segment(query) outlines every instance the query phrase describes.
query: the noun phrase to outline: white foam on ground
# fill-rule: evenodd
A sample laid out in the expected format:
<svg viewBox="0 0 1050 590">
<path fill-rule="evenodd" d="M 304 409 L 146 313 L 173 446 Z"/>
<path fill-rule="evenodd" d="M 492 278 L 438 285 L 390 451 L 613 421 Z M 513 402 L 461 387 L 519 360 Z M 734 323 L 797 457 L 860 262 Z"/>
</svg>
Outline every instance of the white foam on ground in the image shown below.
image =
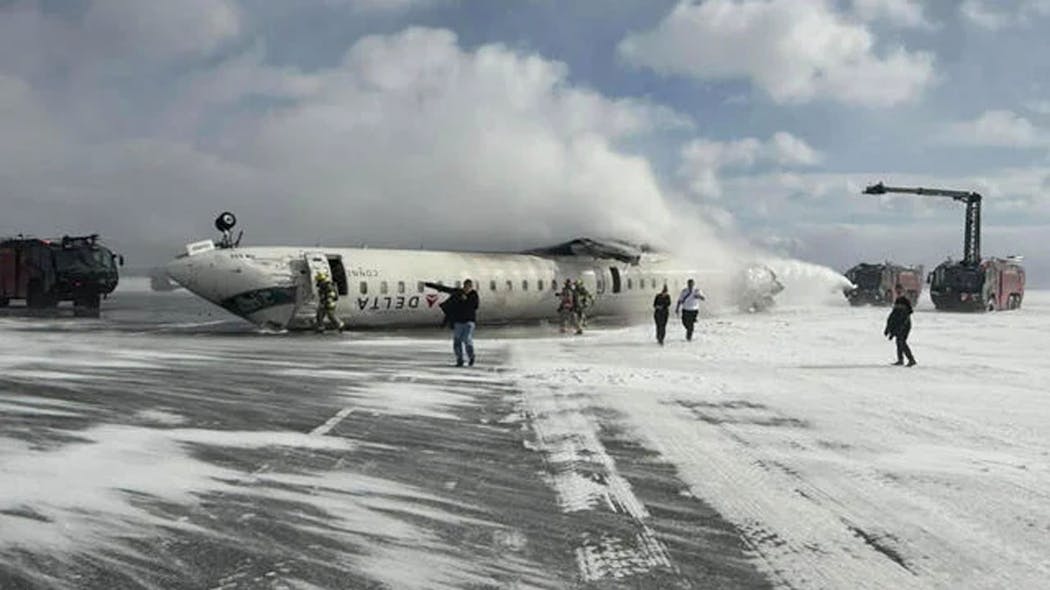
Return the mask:
<svg viewBox="0 0 1050 590">
<path fill-rule="evenodd" d="M 379 414 L 404 415 L 411 415 L 454 420 L 459 419 L 451 410 L 458 406 L 467 406 L 473 404 L 473 398 L 469 396 L 450 392 L 438 387 L 400 380 L 395 382 L 375 382 L 363 387 L 342 387 L 343 394 L 354 399 L 353 405 L 361 410 Z"/>
<path fill-rule="evenodd" d="M 178 528 L 200 535 L 222 535 L 190 519 L 170 520 L 147 499 L 183 506 L 191 513 L 208 507 L 198 507 L 203 497 L 230 494 L 306 507 L 295 512 L 297 527 L 347 547 L 344 563 L 333 564 L 367 574 L 388 587 L 433 588 L 491 587 L 513 566 L 521 580 L 543 579 L 543 572 L 529 572 L 529 565 L 511 555 L 488 563 L 477 562 L 470 548 L 457 548 L 420 523 L 491 530 L 494 539 L 501 525 L 463 515 L 480 513 L 476 507 L 421 491 L 417 488 L 366 474 L 335 470 L 318 473 L 272 473 L 268 464 L 248 473 L 198 459 L 192 451 L 199 446 L 229 449 L 259 449 L 269 447 L 346 452 L 355 448 L 350 440 L 291 432 L 253 432 L 105 425 L 78 432 L 83 440 L 44 450 L 34 448 L 22 440 L 0 438 L 0 558 L 16 565 L 27 551 L 69 564 L 86 559 L 124 571 L 129 563 L 156 558 L 142 553 L 130 539 L 162 538 Z M 76 580 L 58 579 L 30 565 L 23 571 L 38 583 L 53 588 L 77 588 Z M 248 584 L 254 587 L 271 580 L 236 572 L 227 579 L 215 581 L 214 586 Z M 136 418 L 170 424 L 174 415 L 158 411 L 137 413 Z M 273 577 L 283 582 L 287 575 L 275 570 Z M 299 557 L 309 562 L 308 551 Z"/>
<path fill-rule="evenodd" d="M 920 364 L 913 369 L 890 367 L 894 346 L 881 335 L 887 310 L 838 306 L 702 321 L 694 343 L 683 342 L 681 326 L 671 324 L 667 347 L 656 346 L 651 326 L 597 333 L 561 346 L 525 341 L 513 342 L 515 363 L 533 390 L 571 385 L 596 406 L 617 412 L 622 427 L 676 468 L 689 490 L 737 526 L 756 555 L 756 563 L 776 582 L 795 588 L 1038 588 L 1050 577 L 1050 440 L 1045 435 L 1050 418 L 1050 293 L 1030 293 L 1021 311 L 974 315 L 921 312 L 914 315 L 911 343 Z M 591 497 L 591 486 L 578 485 L 581 497 Z M 561 457 L 582 457 L 582 453 L 565 450 Z"/>
<path fill-rule="evenodd" d="M 497 564 L 478 563 L 427 529 L 415 524 L 422 520 L 458 526 L 466 524 L 500 530 L 495 524 L 456 515 L 452 509 L 465 507 L 406 485 L 358 473 L 333 472 L 322 478 L 288 474 L 263 474 L 260 482 L 282 484 L 267 491 L 268 497 L 290 501 L 302 501 L 301 495 L 289 490 L 310 487 L 310 504 L 323 511 L 323 518 L 303 513 L 304 530 L 321 533 L 352 546 L 359 545 L 367 538 L 367 548 L 363 554 L 347 553 L 345 566 L 364 573 L 392 588 L 444 589 L 498 586 L 498 581 L 489 573 Z"/>
</svg>

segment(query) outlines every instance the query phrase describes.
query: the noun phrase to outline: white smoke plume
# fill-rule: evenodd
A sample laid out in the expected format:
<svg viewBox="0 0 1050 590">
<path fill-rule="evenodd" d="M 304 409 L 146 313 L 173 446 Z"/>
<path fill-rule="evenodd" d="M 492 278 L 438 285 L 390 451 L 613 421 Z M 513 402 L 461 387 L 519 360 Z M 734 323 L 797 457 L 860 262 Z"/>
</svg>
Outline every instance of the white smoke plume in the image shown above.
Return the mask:
<svg viewBox="0 0 1050 590">
<path fill-rule="evenodd" d="M 211 221 L 221 209 L 237 212 L 248 243 L 522 250 L 580 236 L 613 237 L 665 247 L 704 268 L 731 270 L 755 255 L 661 185 L 649 159 L 623 147 L 672 128 L 690 128 L 689 118 L 644 100 L 614 99 L 572 82 L 565 64 L 498 44 L 467 49 L 446 29 L 410 28 L 394 34 L 365 37 L 351 44 L 337 63 L 313 70 L 270 65 L 256 48 L 216 58 L 216 49 L 252 33 L 241 12 L 219 1 L 213 26 L 206 43 L 170 44 L 171 36 L 154 31 L 166 21 L 140 19 L 123 11 L 92 11 L 83 23 L 57 18 L 24 4 L 0 12 L 0 153 L 11 157 L 0 204 L 8 212 L 0 223 L 0 233 L 99 233 L 125 253 L 132 268 L 162 264 L 186 242 L 212 235 Z M 117 29 L 165 44 L 133 56 L 115 51 L 105 32 Z M 143 93 L 137 79 L 164 72 L 177 82 L 165 96 Z M 202 65 L 189 69 L 178 66 L 196 58 Z M 68 72 L 68 79 L 48 79 L 55 72 Z M 35 59 L 11 59 L 28 51 Z M 50 92 L 60 82 L 66 93 Z"/>
</svg>

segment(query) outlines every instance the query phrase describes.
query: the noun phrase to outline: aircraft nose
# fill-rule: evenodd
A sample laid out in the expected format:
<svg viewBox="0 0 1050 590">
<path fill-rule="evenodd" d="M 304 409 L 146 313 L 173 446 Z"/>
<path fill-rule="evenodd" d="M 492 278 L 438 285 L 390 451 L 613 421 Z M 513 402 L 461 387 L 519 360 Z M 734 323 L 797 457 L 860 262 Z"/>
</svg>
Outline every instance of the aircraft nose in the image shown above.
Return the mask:
<svg viewBox="0 0 1050 590">
<path fill-rule="evenodd" d="M 177 283 L 181 286 L 189 290 L 193 291 L 193 276 L 192 267 L 186 259 L 176 259 L 167 264 L 164 269 L 169 278 Z"/>
<path fill-rule="evenodd" d="M 209 254 L 202 254 L 193 256 L 186 256 L 173 260 L 165 266 L 165 271 L 172 280 L 189 291 L 210 301 L 217 302 L 223 298 L 223 294 L 216 283 L 214 273 L 209 272 Z"/>
</svg>

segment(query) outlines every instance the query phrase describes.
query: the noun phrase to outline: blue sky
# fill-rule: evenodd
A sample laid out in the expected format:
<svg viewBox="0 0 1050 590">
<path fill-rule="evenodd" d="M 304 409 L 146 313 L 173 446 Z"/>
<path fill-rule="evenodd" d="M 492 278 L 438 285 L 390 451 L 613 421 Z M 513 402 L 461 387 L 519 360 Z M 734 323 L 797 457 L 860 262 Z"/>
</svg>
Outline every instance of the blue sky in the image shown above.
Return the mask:
<svg viewBox="0 0 1050 590">
<path fill-rule="evenodd" d="M 703 234 L 743 236 L 757 245 L 842 269 L 855 259 L 893 258 L 930 265 L 961 249 L 962 210 L 954 204 L 905 198 L 869 199 L 856 192 L 871 180 L 976 189 L 986 194 L 987 254 L 1025 253 L 1035 280 L 1050 264 L 1038 251 L 1050 224 L 1050 2 L 1043 0 L 984 1 L 832 0 L 579 1 L 335 0 L 284 2 L 258 0 L 192 0 L 166 4 L 116 0 L 0 2 L 0 201 L 6 210 L 0 232 L 100 231 L 148 265 L 157 263 L 203 233 L 218 209 L 234 208 L 255 240 L 470 248 L 525 247 L 582 233 L 671 241 L 683 219 Z"/>
</svg>

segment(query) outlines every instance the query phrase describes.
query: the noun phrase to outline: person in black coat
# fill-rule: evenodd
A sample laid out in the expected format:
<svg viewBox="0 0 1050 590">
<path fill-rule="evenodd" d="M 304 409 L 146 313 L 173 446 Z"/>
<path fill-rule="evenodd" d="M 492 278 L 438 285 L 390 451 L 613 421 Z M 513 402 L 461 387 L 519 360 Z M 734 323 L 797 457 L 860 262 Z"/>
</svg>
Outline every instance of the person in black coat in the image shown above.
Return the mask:
<svg viewBox="0 0 1050 590">
<path fill-rule="evenodd" d="M 479 306 L 479 298 L 471 279 L 465 279 L 462 288 L 446 287 L 436 283 L 426 282 L 425 286 L 450 295 L 440 306 L 444 313 L 446 322 L 451 325 L 453 332 L 453 348 L 456 359 L 456 366 L 463 367 L 465 356 L 471 367 L 475 364 L 475 354 L 473 342 L 473 335 L 476 323 L 476 313 Z"/>
<path fill-rule="evenodd" d="M 663 346 L 666 333 L 666 328 L 669 317 L 671 300 L 666 283 L 661 292 L 656 295 L 653 303 L 654 311 L 654 320 L 656 327 L 656 336 L 659 344 Z"/>
<path fill-rule="evenodd" d="M 891 339 L 896 339 L 897 360 L 894 365 L 903 365 L 905 356 L 908 360 L 907 366 L 914 366 L 916 362 L 907 341 L 911 328 L 911 316 L 913 311 L 911 301 L 905 296 L 903 287 L 898 284 L 895 289 L 897 294 L 892 311 L 887 319 L 884 335 Z"/>
</svg>

